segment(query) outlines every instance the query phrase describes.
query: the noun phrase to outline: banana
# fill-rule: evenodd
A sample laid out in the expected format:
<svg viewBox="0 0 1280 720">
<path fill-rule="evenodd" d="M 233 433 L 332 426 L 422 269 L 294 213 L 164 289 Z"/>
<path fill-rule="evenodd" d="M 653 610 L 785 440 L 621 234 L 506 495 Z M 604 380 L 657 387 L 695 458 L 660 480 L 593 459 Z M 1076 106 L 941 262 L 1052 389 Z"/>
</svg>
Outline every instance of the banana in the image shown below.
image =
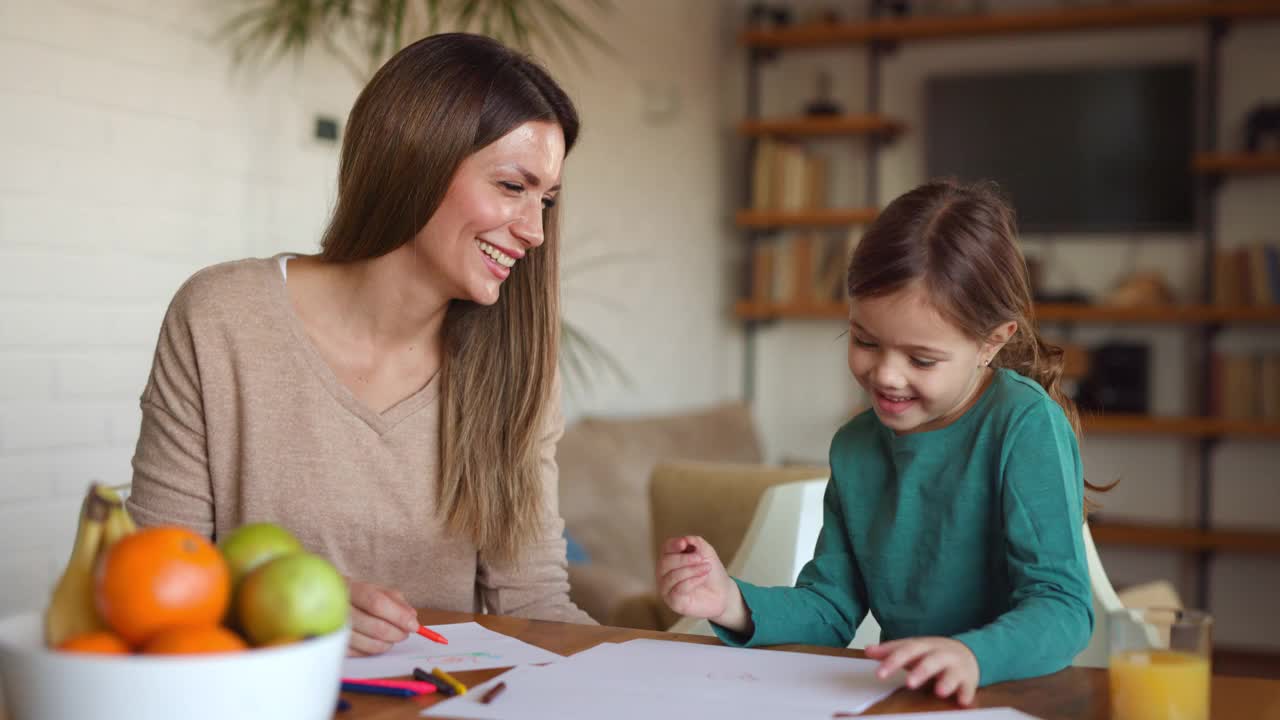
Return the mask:
<svg viewBox="0 0 1280 720">
<path fill-rule="evenodd" d="M 106 486 L 95 486 L 95 492 L 98 497 L 109 503 L 110 509 L 106 519 L 105 534 L 104 541 L 99 551 L 99 556 L 120 539 L 136 531 L 136 526 L 119 496 L 114 489 Z"/>
<path fill-rule="evenodd" d="M 46 645 L 51 648 L 78 634 L 105 629 L 105 625 L 97 613 L 94 602 L 93 579 L 94 568 L 104 543 L 108 518 L 111 510 L 110 503 L 97 494 L 94 485 L 87 494 L 82 507 L 75 543 L 67 565 L 55 587 L 45 613 L 44 624 Z"/>
</svg>

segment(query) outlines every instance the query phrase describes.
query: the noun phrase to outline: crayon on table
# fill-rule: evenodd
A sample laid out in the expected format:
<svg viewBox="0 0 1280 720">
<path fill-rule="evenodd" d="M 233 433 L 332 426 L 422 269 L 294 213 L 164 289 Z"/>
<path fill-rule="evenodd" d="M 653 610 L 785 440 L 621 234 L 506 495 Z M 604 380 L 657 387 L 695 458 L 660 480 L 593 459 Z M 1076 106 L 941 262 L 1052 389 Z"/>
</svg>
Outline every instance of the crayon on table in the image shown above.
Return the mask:
<svg viewBox="0 0 1280 720">
<path fill-rule="evenodd" d="M 413 690 L 402 688 L 386 687 L 346 682 L 341 683 L 341 690 L 345 692 L 398 697 L 411 697 L 420 694 Z"/>
<path fill-rule="evenodd" d="M 440 668 L 432 668 L 431 673 L 442 680 L 455 690 L 458 695 L 465 695 L 467 691 L 467 687 Z"/>
<path fill-rule="evenodd" d="M 415 667 L 413 671 L 413 677 L 417 680 L 430 684 L 436 687 L 443 695 L 451 697 L 457 694 L 454 688 L 445 683 L 442 679 L 436 677 L 422 668 Z"/>
<path fill-rule="evenodd" d="M 483 694 L 480 700 L 481 704 L 489 704 L 499 695 L 504 691 L 506 687 L 505 682 L 498 682 L 498 683 Z"/>
<path fill-rule="evenodd" d="M 445 637 L 421 624 L 416 632 L 420 635 L 428 639 L 438 643 L 448 645 L 449 641 Z"/>
<path fill-rule="evenodd" d="M 439 688 L 436 684 L 423 681 L 387 679 L 359 678 L 342 678 L 340 682 L 359 685 L 399 688 L 412 690 L 420 694 L 427 694 L 436 692 Z"/>
</svg>

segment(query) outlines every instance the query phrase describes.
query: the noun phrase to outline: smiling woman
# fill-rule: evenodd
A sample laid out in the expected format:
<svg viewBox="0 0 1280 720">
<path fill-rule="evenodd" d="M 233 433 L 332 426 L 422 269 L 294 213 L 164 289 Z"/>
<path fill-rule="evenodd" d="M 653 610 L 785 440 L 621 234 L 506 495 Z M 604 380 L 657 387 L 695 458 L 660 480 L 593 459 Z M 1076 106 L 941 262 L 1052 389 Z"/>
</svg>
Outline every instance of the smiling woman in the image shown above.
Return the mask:
<svg viewBox="0 0 1280 720">
<path fill-rule="evenodd" d="M 418 627 L 412 607 L 494 612 L 550 619 L 590 621 L 568 601 L 563 528 L 556 505 L 555 444 L 562 430 L 555 376 L 558 336 L 556 203 L 565 156 L 578 136 L 578 119 L 570 99 L 541 67 L 489 38 L 448 33 L 420 40 L 391 58 L 363 90 L 351 112 L 341 156 L 337 204 L 317 255 L 244 260 L 202 270 L 181 288 L 165 317 L 145 394 L 129 509 L 141 524 L 178 523 L 217 538 L 247 522 L 272 521 L 291 529 L 308 549 L 330 558 L 350 580 L 353 613 L 352 654 L 380 653 Z"/>
</svg>

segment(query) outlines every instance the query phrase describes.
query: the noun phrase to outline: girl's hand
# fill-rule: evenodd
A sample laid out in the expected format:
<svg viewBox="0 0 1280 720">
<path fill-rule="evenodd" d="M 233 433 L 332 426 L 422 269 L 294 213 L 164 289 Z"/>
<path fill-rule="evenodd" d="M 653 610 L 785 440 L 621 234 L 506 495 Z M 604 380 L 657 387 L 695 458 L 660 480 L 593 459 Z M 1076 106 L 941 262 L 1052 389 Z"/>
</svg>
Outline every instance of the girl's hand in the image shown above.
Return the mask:
<svg viewBox="0 0 1280 720">
<path fill-rule="evenodd" d="M 865 650 L 867 656 L 882 661 L 876 675 L 881 679 L 886 679 L 900 668 L 908 672 L 906 683 L 909 688 L 918 688 L 932 678 L 936 678 L 935 693 L 940 699 L 955 695 L 959 705 L 968 706 L 973 702 L 979 677 L 979 668 L 976 658 L 968 647 L 959 641 L 942 637 L 911 638 L 869 646 Z"/>
<path fill-rule="evenodd" d="M 667 540 L 662 547 L 656 573 L 660 596 L 673 611 L 681 615 L 704 618 L 738 632 L 744 632 L 748 629 L 747 616 L 740 591 L 728 574 L 715 551 L 702 537 L 685 536 Z"/>
<path fill-rule="evenodd" d="M 347 655 L 354 657 L 380 654 L 391 648 L 394 644 L 403 640 L 419 627 L 417 614 L 401 593 L 373 584 L 348 579 L 351 608 L 351 630 Z"/>
</svg>

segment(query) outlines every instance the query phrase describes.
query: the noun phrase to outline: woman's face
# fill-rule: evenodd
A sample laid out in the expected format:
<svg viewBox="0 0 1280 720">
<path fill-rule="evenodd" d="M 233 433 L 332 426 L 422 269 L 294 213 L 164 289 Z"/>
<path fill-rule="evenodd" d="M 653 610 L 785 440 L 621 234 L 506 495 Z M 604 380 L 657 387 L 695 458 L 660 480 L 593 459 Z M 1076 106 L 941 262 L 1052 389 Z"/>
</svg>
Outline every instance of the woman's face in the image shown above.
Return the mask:
<svg viewBox="0 0 1280 720">
<path fill-rule="evenodd" d="M 446 297 L 490 305 L 498 301 L 501 284 L 512 272 L 520 272 L 520 260 L 543 243 L 543 213 L 555 203 L 559 190 L 565 147 L 562 130 L 556 123 L 537 121 L 525 123 L 466 158 L 459 167 L 439 208 L 413 240 L 416 258 L 425 271 L 442 282 Z"/>
</svg>

